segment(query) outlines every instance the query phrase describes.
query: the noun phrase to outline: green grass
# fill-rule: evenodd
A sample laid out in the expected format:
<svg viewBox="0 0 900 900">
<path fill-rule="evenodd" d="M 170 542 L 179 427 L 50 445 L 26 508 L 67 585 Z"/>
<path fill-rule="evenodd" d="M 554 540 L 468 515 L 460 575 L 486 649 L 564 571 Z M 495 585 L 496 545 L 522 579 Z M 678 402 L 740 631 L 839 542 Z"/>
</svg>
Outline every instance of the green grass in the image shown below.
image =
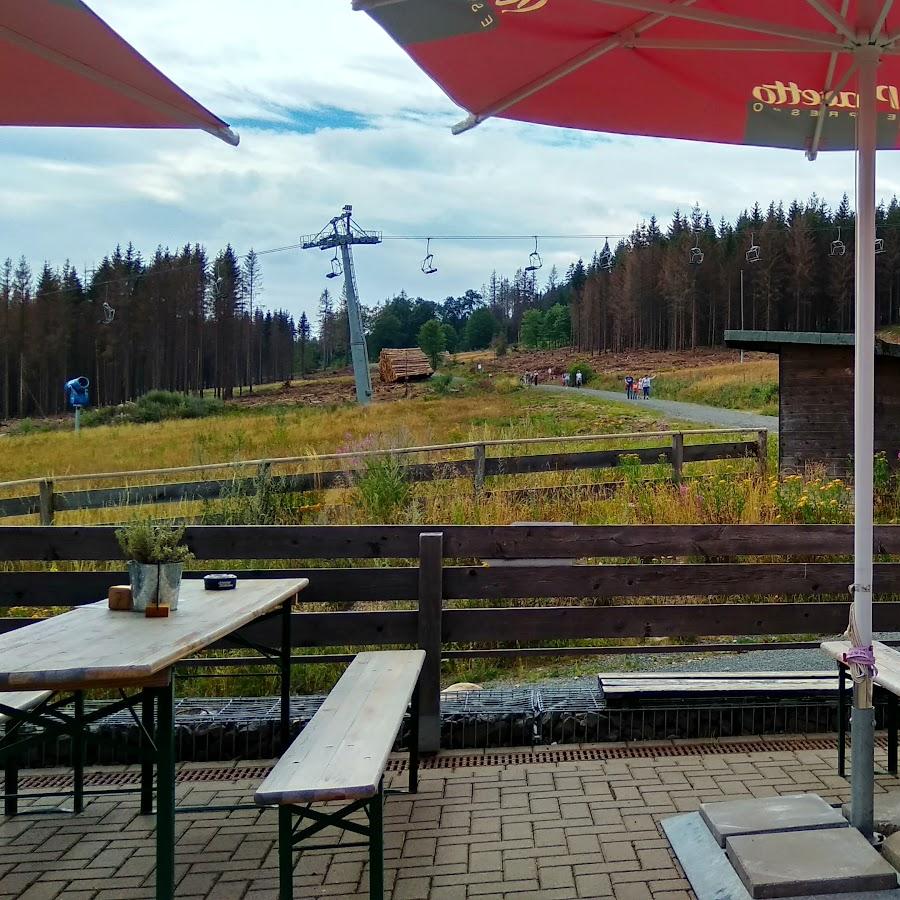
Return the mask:
<svg viewBox="0 0 900 900">
<path fill-rule="evenodd" d="M 655 398 L 692 402 L 712 406 L 753 411 L 761 414 L 778 416 L 778 383 L 777 362 L 769 360 L 755 360 L 744 363 L 684 370 L 683 372 L 669 371 L 659 372 L 653 380 L 652 393 Z M 595 376 L 590 386 L 624 392 L 624 372 L 621 378 L 618 374 L 606 374 Z"/>
</svg>

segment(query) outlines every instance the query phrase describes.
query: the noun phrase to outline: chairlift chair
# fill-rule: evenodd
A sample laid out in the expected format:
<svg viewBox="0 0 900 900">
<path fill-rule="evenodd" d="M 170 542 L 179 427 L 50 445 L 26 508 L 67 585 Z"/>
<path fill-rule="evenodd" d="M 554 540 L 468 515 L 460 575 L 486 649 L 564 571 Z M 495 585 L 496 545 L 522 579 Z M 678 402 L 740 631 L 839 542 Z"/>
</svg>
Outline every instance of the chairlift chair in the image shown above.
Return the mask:
<svg viewBox="0 0 900 900">
<path fill-rule="evenodd" d="M 535 249 L 529 256 L 529 264 L 525 267 L 525 271 L 530 272 L 534 272 L 542 267 L 542 260 L 538 250 L 538 239 L 535 235 Z"/>
<path fill-rule="evenodd" d="M 430 251 L 430 239 L 428 237 L 426 247 L 426 254 L 423 260 L 421 267 L 422 272 L 427 275 L 433 274 L 438 271 L 434 263 L 434 256 Z"/>
<path fill-rule="evenodd" d="M 335 254 L 331 261 L 331 271 L 325 277 L 331 279 L 339 277 L 343 274 L 342 265 L 335 250 Z"/>
<path fill-rule="evenodd" d="M 693 246 L 690 251 L 690 264 L 701 265 L 704 259 L 704 254 L 702 250 L 699 246 Z"/>
<path fill-rule="evenodd" d="M 874 244 L 874 252 L 876 255 L 884 252 L 885 248 L 884 239 L 876 236 Z"/>
<path fill-rule="evenodd" d="M 610 272 L 613 266 L 614 258 L 613 254 L 609 247 L 609 242 L 607 237 L 602 251 L 597 259 L 598 264 L 601 269 Z"/>
<path fill-rule="evenodd" d="M 846 253 L 846 246 L 840 236 L 840 227 L 837 230 L 837 238 L 831 242 L 830 251 L 830 256 L 844 256 Z"/>
<path fill-rule="evenodd" d="M 755 243 L 753 234 L 751 232 L 751 237 L 750 246 L 745 255 L 745 258 L 748 263 L 758 262 L 760 259 L 760 247 Z"/>
<path fill-rule="evenodd" d="M 104 301 L 102 305 L 103 317 L 101 324 L 106 325 L 111 325 L 115 318 L 116 310 L 109 303 Z"/>
</svg>

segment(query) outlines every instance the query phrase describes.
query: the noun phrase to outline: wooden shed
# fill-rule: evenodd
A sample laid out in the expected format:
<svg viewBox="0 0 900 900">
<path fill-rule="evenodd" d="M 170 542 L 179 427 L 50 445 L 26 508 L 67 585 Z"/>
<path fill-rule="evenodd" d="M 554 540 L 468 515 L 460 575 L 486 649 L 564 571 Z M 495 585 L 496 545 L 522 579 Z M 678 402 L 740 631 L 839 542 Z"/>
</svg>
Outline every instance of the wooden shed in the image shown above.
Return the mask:
<svg viewBox="0 0 900 900">
<path fill-rule="evenodd" d="M 802 472 L 808 465 L 824 465 L 829 474 L 846 475 L 852 471 L 853 437 L 854 334 L 840 333 L 731 330 L 725 332 L 725 344 L 735 348 L 776 353 L 779 359 L 779 468 L 784 473 Z M 900 346 L 877 338 L 875 370 L 875 451 L 884 451 L 895 466 L 900 448 Z"/>
</svg>

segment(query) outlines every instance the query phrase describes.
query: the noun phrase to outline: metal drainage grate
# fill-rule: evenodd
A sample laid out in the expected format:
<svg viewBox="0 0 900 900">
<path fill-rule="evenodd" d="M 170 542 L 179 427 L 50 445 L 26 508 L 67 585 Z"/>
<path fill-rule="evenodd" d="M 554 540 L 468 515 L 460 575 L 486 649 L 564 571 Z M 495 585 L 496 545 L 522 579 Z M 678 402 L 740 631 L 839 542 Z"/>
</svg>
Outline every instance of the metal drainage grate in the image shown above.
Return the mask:
<svg viewBox="0 0 900 900">
<path fill-rule="evenodd" d="M 711 756 L 732 753 L 761 753 L 783 751 L 837 750 L 837 737 L 737 741 L 725 743 L 655 744 L 609 747 L 558 749 L 491 753 L 440 755 L 420 759 L 420 768 L 430 770 L 443 770 L 609 760 Z M 177 783 L 193 783 L 250 780 L 262 780 L 272 770 L 270 765 L 182 768 L 177 775 Z M 89 787 L 111 787 L 132 786 L 140 784 L 140 773 L 136 771 L 109 772 L 93 771 L 85 774 L 85 785 Z M 21 789 L 68 789 L 72 784 L 72 774 L 60 773 L 49 775 L 27 775 L 20 779 Z M 389 759 L 386 771 L 396 773 L 407 771 L 409 761 L 405 756 Z M 887 738 L 877 737 L 876 746 L 883 750 L 887 747 Z"/>
</svg>

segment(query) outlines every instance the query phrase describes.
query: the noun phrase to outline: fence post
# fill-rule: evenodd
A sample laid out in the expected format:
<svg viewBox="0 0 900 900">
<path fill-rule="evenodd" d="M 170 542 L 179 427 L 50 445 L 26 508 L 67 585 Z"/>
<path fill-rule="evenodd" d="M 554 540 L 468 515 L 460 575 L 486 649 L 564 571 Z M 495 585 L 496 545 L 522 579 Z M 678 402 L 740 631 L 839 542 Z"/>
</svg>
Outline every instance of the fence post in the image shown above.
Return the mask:
<svg viewBox="0 0 900 900">
<path fill-rule="evenodd" d="M 486 449 L 484 445 L 481 444 L 474 447 L 474 490 L 477 496 L 484 488 Z"/>
<path fill-rule="evenodd" d="M 768 434 L 767 430 L 759 430 L 757 436 L 758 450 L 757 448 L 759 471 L 760 476 L 765 476 L 767 472 L 768 438 Z"/>
<path fill-rule="evenodd" d="M 54 505 L 53 482 L 51 479 L 43 479 L 39 485 L 39 505 L 40 525 L 45 526 L 53 525 L 54 519 Z"/>
<path fill-rule="evenodd" d="M 673 482 L 680 485 L 682 478 L 682 474 L 684 450 L 684 436 L 681 432 L 672 434 L 672 452 Z"/>
<path fill-rule="evenodd" d="M 440 686 L 443 574 L 443 533 L 421 533 L 419 539 L 419 582 L 418 645 L 426 654 L 419 685 L 419 751 L 427 753 L 437 752 L 440 748 L 441 725 L 440 712 Z"/>
<path fill-rule="evenodd" d="M 271 462 L 267 460 L 260 463 L 257 470 L 257 479 L 261 482 L 267 480 L 269 476 L 271 468 Z"/>
</svg>

